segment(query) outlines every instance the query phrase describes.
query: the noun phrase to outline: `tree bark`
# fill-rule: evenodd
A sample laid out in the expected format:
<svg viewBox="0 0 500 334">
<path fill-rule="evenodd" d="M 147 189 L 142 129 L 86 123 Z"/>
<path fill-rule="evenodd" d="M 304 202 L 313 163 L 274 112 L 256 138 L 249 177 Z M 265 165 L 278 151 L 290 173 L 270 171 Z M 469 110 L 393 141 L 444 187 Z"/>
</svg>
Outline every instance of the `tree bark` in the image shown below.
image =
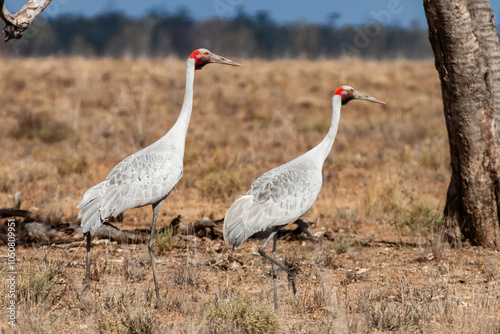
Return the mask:
<svg viewBox="0 0 500 334">
<path fill-rule="evenodd" d="M 24 32 L 38 15 L 50 4 L 52 0 L 30 0 L 15 14 L 11 14 L 7 9 L 4 4 L 4 0 L 0 0 L 1 11 L 0 12 L 0 18 L 7 24 L 3 31 L 5 35 L 5 43 L 11 39 L 20 39 Z"/>
<path fill-rule="evenodd" d="M 454 246 L 459 246 L 467 239 L 471 244 L 496 248 L 500 248 L 500 50 L 500 46 L 493 13 L 488 0 L 423 0 L 429 28 L 429 38 L 435 57 L 435 65 L 440 77 L 444 110 L 449 139 L 452 173 L 445 206 L 443 223 L 445 236 Z"/>
</svg>

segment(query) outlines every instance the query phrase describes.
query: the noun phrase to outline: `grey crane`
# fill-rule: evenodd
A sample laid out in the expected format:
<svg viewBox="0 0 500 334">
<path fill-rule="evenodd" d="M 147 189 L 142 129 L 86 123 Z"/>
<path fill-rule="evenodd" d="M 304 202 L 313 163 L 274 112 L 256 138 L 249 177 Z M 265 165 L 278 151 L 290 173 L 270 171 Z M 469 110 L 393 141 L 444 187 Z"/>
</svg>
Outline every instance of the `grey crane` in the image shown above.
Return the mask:
<svg viewBox="0 0 500 334">
<path fill-rule="evenodd" d="M 155 234 L 156 224 L 159 212 L 165 200 L 183 174 L 183 160 L 186 136 L 191 116 L 193 101 L 193 86 L 195 70 L 199 70 L 209 63 L 216 63 L 237 66 L 242 66 L 238 63 L 215 54 L 206 49 L 201 48 L 193 51 L 187 60 L 186 67 L 186 78 L 184 102 L 178 118 L 170 130 L 161 138 L 147 147 L 127 157 L 115 166 L 104 181 L 94 186 L 86 192 L 78 206 L 80 210 L 81 225 L 86 236 L 87 240 L 86 283 L 90 284 L 90 257 L 91 235 L 99 229 L 104 222 L 128 209 L 151 205 L 153 209 L 153 216 L 150 239 L 148 246 L 151 260 L 156 296 L 159 302 L 160 298 L 156 271 L 155 250 Z"/>
<path fill-rule="evenodd" d="M 336 136 L 340 118 L 341 106 L 355 99 L 363 100 L 385 104 L 385 102 L 376 99 L 345 85 L 336 90 L 332 99 L 332 119 L 329 130 L 325 138 L 315 147 L 306 153 L 287 163 L 277 167 L 265 173 L 254 182 L 247 193 L 235 201 L 226 213 L 223 228 L 223 235 L 225 240 L 236 248 L 245 240 L 256 233 L 269 228 L 273 230 L 259 249 L 259 253 L 272 263 L 272 267 L 274 287 L 274 307 L 278 310 L 276 265 L 286 272 L 294 294 L 296 293 L 295 274 L 275 258 L 277 237 L 278 230 L 287 225 L 294 222 L 311 208 L 318 196 L 322 185 L 322 166 L 330 151 Z M 272 257 L 264 251 L 271 239 L 273 240 Z"/>
</svg>

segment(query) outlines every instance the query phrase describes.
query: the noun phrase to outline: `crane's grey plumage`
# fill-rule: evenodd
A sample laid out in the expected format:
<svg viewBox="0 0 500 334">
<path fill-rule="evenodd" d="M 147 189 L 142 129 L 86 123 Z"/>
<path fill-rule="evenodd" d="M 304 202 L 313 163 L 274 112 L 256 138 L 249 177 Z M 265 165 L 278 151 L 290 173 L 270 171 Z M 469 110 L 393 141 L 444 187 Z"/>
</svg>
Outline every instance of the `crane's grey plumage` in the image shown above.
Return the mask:
<svg viewBox="0 0 500 334">
<path fill-rule="evenodd" d="M 238 66 L 242 65 L 223 57 L 216 55 L 205 49 L 197 49 L 189 57 L 186 64 L 186 81 L 184 101 L 179 117 L 171 129 L 161 138 L 149 146 L 129 156 L 115 166 L 104 181 L 89 189 L 84 195 L 78 206 L 81 210 L 79 214 L 83 231 L 87 237 L 87 262 L 86 283 L 90 283 L 90 235 L 98 230 L 105 221 L 120 214 L 125 210 L 149 205 L 153 205 L 153 219 L 149 247 L 156 294 L 159 302 L 160 298 L 156 274 L 154 239 L 157 217 L 164 201 L 183 174 L 183 161 L 185 141 L 191 115 L 193 102 L 193 86 L 195 70 L 202 69 L 207 63 L 217 63 Z"/>
<path fill-rule="evenodd" d="M 83 232 L 95 233 L 100 227 L 104 221 L 116 216 L 128 209 L 151 205 L 165 199 L 181 177 L 183 172 L 183 148 L 178 148 L 173 145 L 162 145 L 164 141 L 168 143 L 171 133 L 177 134 L 173 127 L 168 135 L 144 149 L 128 157 L 115 166 L 106 179 L 87 191 L 78 207 L 81 208 L 79 217 L 82 223 Z"/>
<path fill-rule="evenodd" d="M 274 255 L 276 247 L 277 231 L 282 227 L 297 220 L 310 209 L 318 197 L 322 184 L 322 167 L 332 147 L 339 125 L 341 105 L 353 99 L 358 99 L 381 103 L 385 103 L 355 90 L 349 86 L 342 86 L 335 93 L 332 99 L 332 120 L 328 133 L 321 143 L 308 152 L 289 162 L 265 173 L 254 182 L 247 193 L 235 201 L 229 209 L 225 217 L 223 229 L 223 235 L 225 240 L 236 248 L 245 240 L 252 235 L 271 227 L 273 231 L 264 243 L 259 249 L 260 254 L 272 262 L 275 300 L 275 308 L 278 309 L 277 298 L 275 265 L 286 271 L 295 293 L 295 283 L 294 274 L 280 262 L 276 260 Z M 273 257 L 269 257 L 265 252 L 265 247 L 273 238 Z"/>
<path fill-rule="evenodd" d="M 312 206 L 316 200 L 322 185 L 322 178 L 321 173 L 316 173 L 317 167 L 303 159 L 296 159 L 265 173 L 253 183 L 247 194 L 236 200 L 225 216 L 224 236 L 228 243 L 237 247 L 246 239 L 256 233 L 265 230 L 269 227 L 279 227 L 293 222 L 306 213 Z"/>
</svg>

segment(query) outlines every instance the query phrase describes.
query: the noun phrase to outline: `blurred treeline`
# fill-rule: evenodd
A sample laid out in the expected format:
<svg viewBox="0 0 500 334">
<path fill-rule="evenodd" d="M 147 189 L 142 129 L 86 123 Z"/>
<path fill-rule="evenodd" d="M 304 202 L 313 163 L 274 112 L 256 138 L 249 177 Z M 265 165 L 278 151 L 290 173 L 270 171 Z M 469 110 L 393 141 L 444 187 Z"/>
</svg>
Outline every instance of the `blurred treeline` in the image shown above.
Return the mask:
<svg viewBox="0 0 500 334">
<path fill-rule="evenodd" d="M 172 55 L 184 57 L 191 51 L 199 47 L 205 47 L 229 56 L 269 58 L 332 58 L 346 56 L 381 59 L 398 57 L 415 59 L 432 57 L 432 52 L 427 37 L 427 30 L 413 23 L 410 28 L 388 25 L 373 20 L 361 26 L 336 26 L 338 15 L 334 13 L 327 15 L 329 19 L 323 24 L 300 22 L 280 24 L 271 19 L 267 12 L 259 12 L 252 16 L 240 10 L 234 17 L 197 21 L 192 18 L 187 10 L 180 10 L 175 13 L 153 13 L 141 18 L 130 18 L 118 12 L 110 12 L 96 17 L 64 16 L 36 21 L 21 40 L 12 41 L 0 48 L 1 55 L 29 56 L 66 55 L 121 57 L 155 57 Z"/>
</svg>

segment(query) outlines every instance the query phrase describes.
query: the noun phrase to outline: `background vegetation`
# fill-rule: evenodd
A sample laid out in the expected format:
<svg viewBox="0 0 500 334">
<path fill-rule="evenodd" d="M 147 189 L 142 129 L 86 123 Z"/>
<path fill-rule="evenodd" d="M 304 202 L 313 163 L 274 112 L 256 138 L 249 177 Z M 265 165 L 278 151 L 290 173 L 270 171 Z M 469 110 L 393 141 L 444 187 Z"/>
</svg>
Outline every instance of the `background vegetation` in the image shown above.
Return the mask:
<svg viewBox="0 0 500 334">
<path fill-rule="evenodd" d="M 174 13 L 163 13 L 153 12 L 149 16 L 140 18 L 129 18 L 117 12 L 112 12 L 91 18 L 65 15 L 43 21 L 34 25 L 21 41 L 11 41 L 12 45 L 2 46 L 0 52 L 5 55 L 12 54 L 27 56 L 66 55 L 129 57 L 158 57 L 172 55 L 183 57 L 191 51 L 202 46 L 216 50 L 223 50 L 225 55 L 238 57 L 279 58 L 299 57 L 311 59 L 345 56 L 354 56 L 384 59 L 401 57 L 415 59 L 419 59 L 432 57 L 432 51 L 427 39 L 427 31 L 416 23 L 407 28 L 394 25 L 386 25 L 381 22 L 373 21 L 361 26 L 336 26 L 337 13 L 331 13 L 324 24 L 314 24 L 303 22 L 280 24 L 272 20 L 269 14 L 264 11 L 251 15 L 241 11 L 232 18 L 194 21 L 187 10 L 180 10 Z"/>
</svg>

